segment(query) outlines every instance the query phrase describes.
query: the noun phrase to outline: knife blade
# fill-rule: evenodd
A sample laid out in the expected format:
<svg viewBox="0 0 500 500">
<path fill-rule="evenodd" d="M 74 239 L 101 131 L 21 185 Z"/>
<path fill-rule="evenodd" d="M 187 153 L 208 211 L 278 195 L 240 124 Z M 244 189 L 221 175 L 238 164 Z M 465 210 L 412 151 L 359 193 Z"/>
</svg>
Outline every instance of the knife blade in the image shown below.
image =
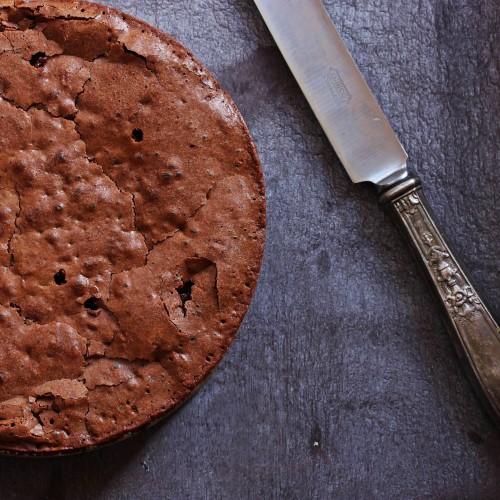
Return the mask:
<svg viewBox="0 0 500 500">
<path fill-rule="evenodd" d="M 255 0 L 256 4 L 277 44 L 322 127 L 353 182 L 369 181 L 382 186 L 407 176 L 406 162 L 407 155 L 396 136 L 338 33 L 320 0 Z"/>
<path fill-rule="evenodd" d="M 409 174 L 406 166 L 407 155 L 333 24 L 321 0 L 254 0 L 272 35 L 334 149 L 353 182 L 370 182 L 376 186 L 382 203 L 388 206 L 406 232 L 417 259 L 421 264 L 442 309 L 451 338 L 476 393 L 495 422 L 500 426 L 500 330 L 497 322 L 479 295 L 447 241 L 428 204 L 418 178 Z"/>
</svg>

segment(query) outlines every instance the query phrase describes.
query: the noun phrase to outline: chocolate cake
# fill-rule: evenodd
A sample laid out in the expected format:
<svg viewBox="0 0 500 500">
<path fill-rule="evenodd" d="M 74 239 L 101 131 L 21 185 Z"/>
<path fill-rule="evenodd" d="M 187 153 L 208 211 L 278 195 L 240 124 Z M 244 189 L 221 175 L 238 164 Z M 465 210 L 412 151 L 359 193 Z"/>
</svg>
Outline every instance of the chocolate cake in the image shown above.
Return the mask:
<svg viewBox="0 0 500 500">
<path fill-rule="evenodd" d="M 113 9 L 83 2 L 0 0 L 0 446 L 1 452 L 40 455 L 79 451 L 116 440 L 156 421 L 185 401 L 218 362 L 232 341 L 250 303 L 261 264 L 265 226 L 264 181 L 253 142 L 237 108 L 208 71 L 178 42 L 148 25 Z"/>
</svg>

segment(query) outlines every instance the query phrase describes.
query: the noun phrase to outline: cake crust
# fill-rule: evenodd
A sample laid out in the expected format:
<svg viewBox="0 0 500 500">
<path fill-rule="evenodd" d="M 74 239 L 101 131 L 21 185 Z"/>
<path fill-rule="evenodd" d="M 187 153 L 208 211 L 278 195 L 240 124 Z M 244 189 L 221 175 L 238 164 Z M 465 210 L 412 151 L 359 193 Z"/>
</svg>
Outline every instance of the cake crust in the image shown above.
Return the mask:
<svg viewBox="0 0 500 500">
<path fill-rule="evenodd" d="M 265 232 L 265 201 L 263 177 L 255 147 L 243 120 L 232 100 L 188 50 L 164 33 L 119 11 L 87 2 L 21 2 L 0 0 L 0 307 L 0 453 L 46 455 L 82 451 L 115 441 L 157 421 L 184 402 L 217 364 L 232 341 L 251 301 L 261 263 Z"/>
</svg>

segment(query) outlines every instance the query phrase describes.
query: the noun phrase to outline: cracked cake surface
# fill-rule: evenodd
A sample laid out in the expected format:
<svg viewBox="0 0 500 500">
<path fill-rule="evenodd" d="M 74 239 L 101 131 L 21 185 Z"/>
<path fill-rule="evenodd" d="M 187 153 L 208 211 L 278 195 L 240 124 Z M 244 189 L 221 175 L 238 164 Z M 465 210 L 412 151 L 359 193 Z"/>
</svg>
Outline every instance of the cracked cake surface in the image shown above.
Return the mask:
<svg viewBox="0 0 500 500">
<path fill-rule="evenodd" d="M 116 10 L 85 2 L 23 2 L 0 0 L 0 451 L 13 453 L 46 454 L 83 450 L 118 439 L 161 418 L 185 400 L 216 365 L 231 342 L 251 300 L 261 263 L 265 226 L 264 186 L 260 166 L 251 137 L 235 105 L 206 69 L 179 43 L 152 27 Z"/>
</svg>

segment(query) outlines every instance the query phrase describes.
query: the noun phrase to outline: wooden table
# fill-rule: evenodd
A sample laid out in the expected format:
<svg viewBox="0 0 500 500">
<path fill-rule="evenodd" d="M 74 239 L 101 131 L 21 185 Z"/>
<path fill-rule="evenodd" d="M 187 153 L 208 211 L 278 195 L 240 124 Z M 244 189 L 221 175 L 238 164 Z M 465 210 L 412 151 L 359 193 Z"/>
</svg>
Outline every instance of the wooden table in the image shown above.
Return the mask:
<svg viewBox="0 0 500 500">
<path fill-rule="evenodd" d="M 480 409 L 446 335 L 437 310 L 397 227 L 378 205 L 370 187 L 351 185 L 251 0 L 153 0 L 143 1 L 104 1 L 164 29 L 190 48 L 213 72 L 238 104 L 258 145 L 267 183 L 268 231 L 265 259 L 257 293 L 237 340 L 223 362 L 199 393 L 168 421 L 131 440 L 88 455 L 46 460 L 0 459 L 0 499 L 190 499 L 471 498 L 492 499 L 500 490 L 500 434 Z M 325 4 L 410 156 L 410 166 L 422 177 L 429 199 L 455 247 L 498 312 L 500 284 L 498 277 L 500 224 L 498 206 L 500 118 L 500 4 L 497 0 L 375 0 L 328 0 Z"/>
</svg>

